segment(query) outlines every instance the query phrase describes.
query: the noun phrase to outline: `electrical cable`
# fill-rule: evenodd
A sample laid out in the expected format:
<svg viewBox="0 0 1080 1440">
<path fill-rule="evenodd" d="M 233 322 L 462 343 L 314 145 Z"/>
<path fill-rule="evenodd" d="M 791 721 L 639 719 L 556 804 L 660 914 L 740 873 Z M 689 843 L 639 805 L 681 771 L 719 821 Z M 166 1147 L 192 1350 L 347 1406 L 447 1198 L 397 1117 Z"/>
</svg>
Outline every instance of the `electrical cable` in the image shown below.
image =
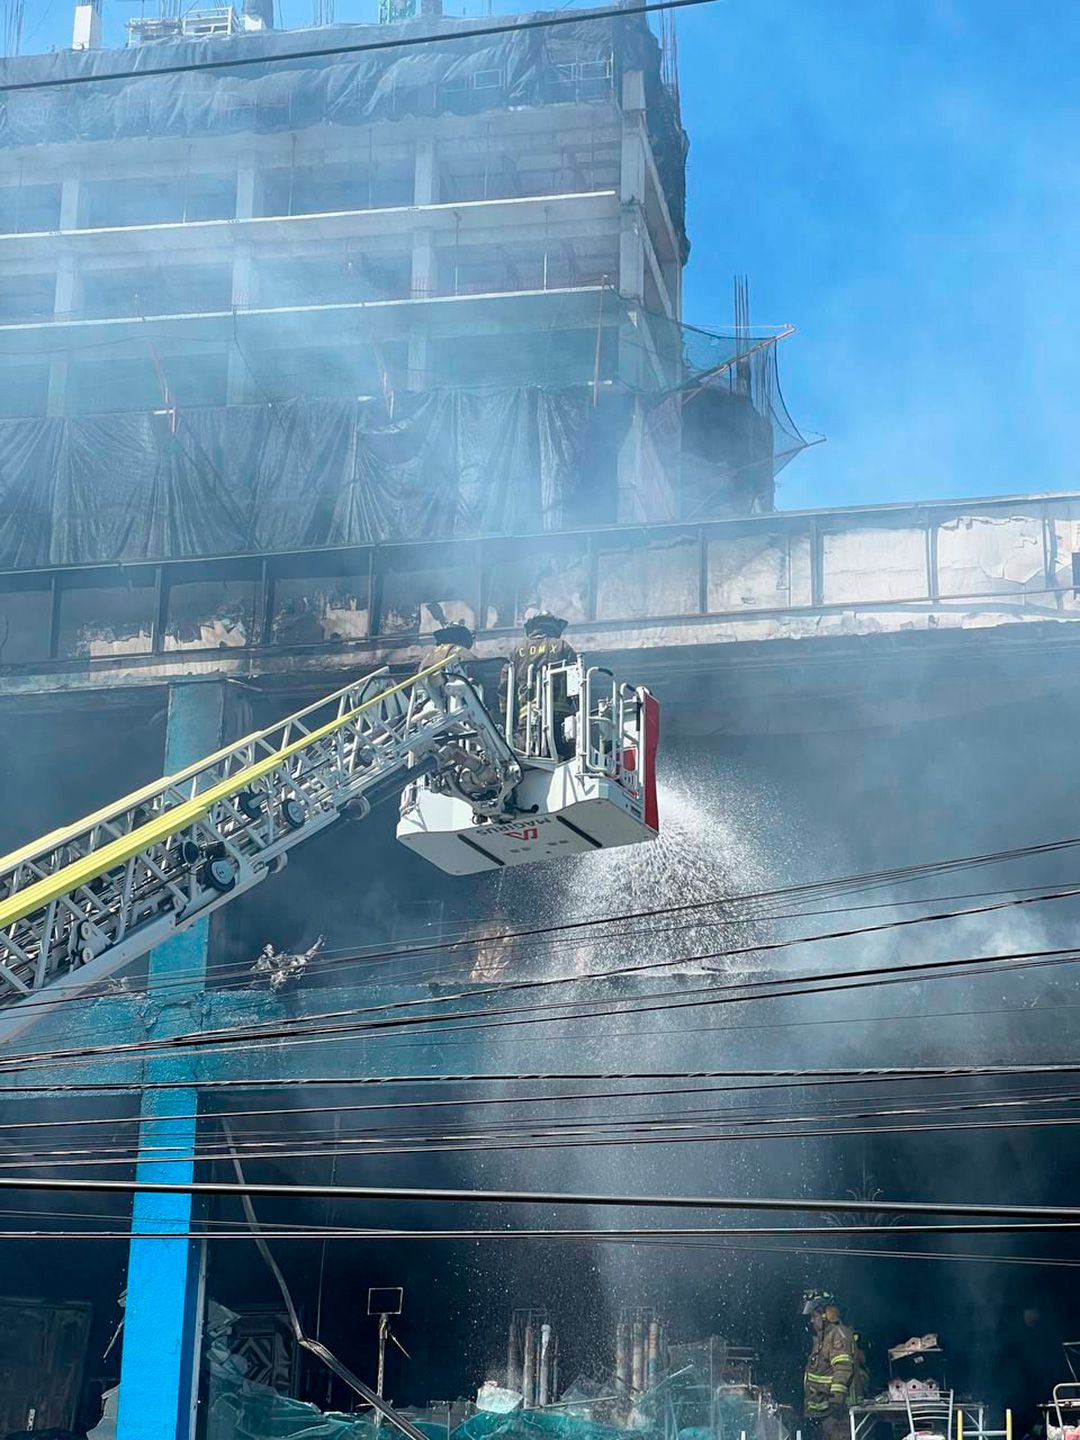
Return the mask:
<svg viewBox="0 0 1080 1440">
<path fill-rule="evenodd" d="M 772 1089 L 787 1091 L 788 1086 L 718 1087 L 713 1085 L 689 1086 L 659 1090 L 651 1085 L 645 1089 L 606 1091 L 595 1090 L 519 1095 L 441 1097 L 437 1099 L 411 1099 L 404 1101 L 380 1101 L 334 1106 L 334 1114 L 339 1117 L 346 1114 L 438 1111 L 457 1108 L 482 1109 L 492 1107 L 504 1108 L 522 1105 L 574 1103 L 587 1100 L 666 1099 L 672 1097 L 728 1095 L 749 1090 L 765 1093 Z M 36 1135 L 44 1130 L 64 1130 L 126 1125 L 143 1125 L 145 1116 L 134 1112 L 122 1115 L 78 1117 L 54 1120 L 12 1121 L 0 1123 L 0 1132 L 32 1130 Z M 227 1119 L 274 1118 L 285 1120 L 328 1113 L 326 1105 L 308 1106 L 285 1106 L 192 1112 L 170 1115 L 170 1121 Z M 727 1106 L 723 1113 L 730 1114 L 740 1107 Z M 953 1096 L 963 1096 L 967 1092 L 953 1092 Z M 942 1099 L 940 1091 L 933 1098 Z"/>
<path fill-rule="evenodd" d="M 918 880 L 926 874 L 939 874 L 1051 853 L 1080 845 L 1080 839 L 1071 839 L 938 862 L 847 876 L 731 896 L 713 898 L 640 910 L 461 938 L 454 941 L 427 942 L 417 945 L 352 952 L 348 959 L 369 964 L 381 959 L 391 963 L 421 955 L 473 948 L 480 944 L 501 943 L 518 945 L 523 941 L 536 939 L 536 943 L 554 943 L 555 937 L 574 931 L 588 931 L 607 925 L 618 926 L 616 937 L 602 937 L 601 942 L 615 938 L 625 942 L 627 924 L 635 920 L 707 910 L 722 906 L 774 899 L 836 895 Z M 112 992 L 115 982 L 107 983 L 99 990 L 87 990 L 74 995 L 20 1001 L 21 1010 L 86 1001 Z M 175 971 L 165 987 L 159 984 L 136 994 L 169 987 L 179 978 Z M 251 967 L 247 964 L 236 968 L 250 985 Z M 203 971 L 187 971 L 188 976 L 203 981 Z M 216 979 L 228 974 L 227 966 L 214 971 Z M 1020 891 L 1013 889 L 988 893 L 1018 895 Z M 1063 898 L 1053 890 L 1047 898 Z M 927 903 L 939 903 L 928 897 Z"/>
<path fill-rule="evenodd" d="M 906 867 L 845 876 L 723 897 L 716 897 L 580 919 L 468 937 L 447 943 L 442 941 L 372 951 L 368 946 L 361 954 L 367 962 L 381 957 L 390 962 L 403 958 L 498 942 L 515 943 L 536 937 L 549 942 L 555 937 L 571 932 L 587 931 L 607 925 L 618 927 L 617 939 L 625 940 L 627 924 L 635 920 L 705 911 L 721 906 L 779 899 L 811 898 L 854 893 L 887 885 L 909 883 L 930 876 L 1018 860 L 1074 848 L 1080 844 L 1080 837 Z M 78 1001 L 89 997 L 86 991 L 75 996 L 22 1001 L 21 1008 Z M 244 965 L 241 971 L 250 983 L 250 966 Z M 201 980 L 203 971 L 189 971 L 188 975 Z M 1019 894 L 1015 889 L 995 893 Z M 108 984 L 99 993 L 111 993 Z"/>
<path fill-rule="evenodd" d="M 197 1052 L 201 1058 L 256 1052 L 269 1046 L 275 1049 L 342 1041 L 359 1034 L 367 1039 L 398 1028 L 439 1040 L 445 1033 L 650 1014 L 662 1011 L 832 994 L 845 991 L 953 978 L 964 979 L 981 978 L 992 969 L 998 973 L 1074 963 L 1080 953 L 1072 950 L 961 959 L 833 974 L 682 989 L 677 999 L 670 999 L 670 992 L 660 992 L 640 998 L 664 1003 L 636 1004 L 626 1000 L 606 1009 L 595 1009 L 609 1002 L 585 998 L 525 1007 L 503 1007 L 485 1011 L 472 1010 L 324 1026 L 310 1026 L 312 1016 L 291 1024 L 288 1029 L 252 1034 L 241 1029 L 209 1033 L 189 1032 L 175 1039 L 129 1042 L 129 1047 L 81 1047 L 78 1051 L 48 1052 L 0 1061 L 0 1073 L 22 1074 L 64 1063 L 70 1068 L 90 1064 L 103 1055 L 118 1061 L 150 1059 L 162 1050 Z M 796 979 L 832 980 L 845 973 L 875 977 L 840 983 L 795 985 Z M 520 1078 L 515 1075 L 475 1075 L 466 1078 L 502 1080 Z M 368 1082 L 415 1079 L 424 1077 L 371 1077 Z M 789 987 L 760 994 L 761 985 Z M 524 1018 L 493 1020 L 490 1015 L 510 1015 Z M 564 1072 L 567 1077 L 580 1078 L 582 1072 Z M 58 1083 L 52 1089 L 79 1088 Z M 956 1067 L 941 1067 L 941 1073 L 950 1073 Z M 26 1087 L 0 1087 L 0 1092 Z M 687 1078 L 689 1071 L 670 1078 Z M 966 967 L 963 974 L 953 971 L 957 967 Z M 131 1088 L 122 1082 L 112 1088 Z"/>
<path fill-rule="evenodd" d="M 879 924 L 685 957 L 575 976 L 524 980 L 436 997 L 429 996 L 321 1012 L 249 1026 L 185 1032 L 178 1035 L 108 1046 L 87 1046 L 17 1053 L 0 1060 L 0 1072 L 25 1069 L 38 1065 L 108 1054 L 112 1060 L 193 1046 L 205 1047 L 222 1042 L 232 1046 L 242 1041 L 287 1038 L 293 1031 L 302 1031 L 301 1043 L 311 1043 L 329 1033 L 335 1037 L 379 1027 L 376 1021 L 353 1027 L 319 1025 L 323 1021 L 374 1015 L 535 990 L 628 976 L 676 964 L 764 953 L 822 941 L 850 938 L 1034 903 L 1029 896 L 962 911 L 940 912 L 931 916 L 909 917 Z M 718 990 L 753 990 L 808 982 L 816 989 L 825 981 L 903 973 L 909 979 L 918 971 L 979 964 L 994 967 L 1011 960 L 1072 954 L 1076 951 L 1049 950 L 965 958 L 949 961 L 922 961 L 909 965 L 872 967 L 734 982 L 707 988 L 711 996 Z M 419 1023 L 476 1018 L 476 1010 L 421 1016 Z M 602 1002 L 577 999 L 544 1007 L 593 1005 Z M 522 1013 L 510 1007 L 496 1007 L 481 1013 L 487 1015 Z M 1073 898 L 1080 892 L 1072 889 L 1040 898 L 1049 899 Z M 382 1027 L 409 1023 L 404 1019 L 382 1021 Z"/>
<path fill-rule="evenodd" d="M 1080 1117 L 1032 1118 L 935 1123 L 832 1126 L 828 1128 L 738 1132 L 667 1133 L 589 1134 L 576 1138 L 485 1139 L 435 1140 L 417 1144 L 376 1144 L 368 1142 L 346 1148 L 348 1141 L 326 1148 L 248 1148 L 244 1158 L 260 1160 L 295 1160 L 353 1158 L 369 1159 L 384 1156 L 484 1153 L 523 1153 L 528 1151 L 716 1143 L 739 1143 L 784 1140 L 799 1141 L 889 1135 L 945 1134 L 1020 1129 L 1070 1128 L 1080 1124 Z M 26 1155 L 0 1163 L 0 1170 L 38 1166 L 52 1170 L 103 1166 L 131 1167 L 139 1160 L 148 1160 L 156 1165 L 171 1163 L 208 1163 L 223 1158 L 223 1151 L 162 1156 L 151 1151 L 147 1154 L 106 1157 L 94 1155 L 64 1160 L 48 1157 L 38 1160 Z"/>
<path fill-rule="evenodd" d="M 148 1181 L 125 1179 L 2 1175 L 0 1179 L 0 1191 L 20 1191 L 72 1193 L 173 1194 L 208 1196 L 259 1196 L 298 1199 L 324 1199 L 432 1203 L 436 1204 L 561 1205 L 613 1208 L 680 1209 L 694 1210 L 832 1213 L 895 1216 L 960 1216 L 972 1220 L 1022 1220 L 1080 1228 L 1080 1207 L 868 1200 L 864 1199 L 825 1200 L 804 1198 L 627 1195 L 502 1190 L 461 1190 L 417 1187 L 330 1185 L 305 1182 Z"/>
<path fill-rule="evenodd" d="M 0 93 L 7 93 L 66 88 L 93 83 L 134 81 L 181 74 L 227 71 L 261 65 L 271 65 L 309 59 L 327 59 L 347 55 L 434 45 L 455 40 L 485 38 L 596 20 L 615 19 L 692 7 L 714 2 L 710 0 L 650 0 L 646 3 L 579 11 L 559 12 L 510 24 L 476 26 L 458 31 L 445 31 L 317 48 L 296 49 L 261 55 L 234 55 L 227 59 L 178 63 L 150 68 L 70 75 L 41 80 L 0 82 Z"/>
<path fill-rule="evenodd" d="M 961 1224 L 865 1226 L 847 1225 L 762 1227 L 700 1228 L 599 1229 L 419 1230 L 384 1229 L 368 1227 L 290 1227 L 264 1232 L 267 1239 L 409 1241 L 556 1240 L 578 1242 L 616 1241 L 641 1244 L 655 1237 L 666 1241 L 703 1240 L 723 1249 L 730 1238 L 822 1236 L 945 1235 L 974 1235 L 1074 1234 L 1080 1227 L 1080 1221 L 1057 1222 Z M 0 1240 L 76 1240 L 80 1239 L 133 1241 L 158 1239 L 225 1240 L 252 1240 L 250 1230 L 217 1231 L 127 1230 L 110 1231 L 0 1230 Z M 853 1246 L 848 1253 L 859 1255 L 861 1250 Z"/>
<path fill-rule="evenodd" d="M 974 1252 L 880 1249 L 858 1246 L 765 1245 L 732 1243 L 726 1237 L 732 1232 L 704 1232 L 701 1239 L 666 1238 L 659 1230 L 632 1233 L 590 1232 L 587 1243 L 619 1244 L 771 1254 L 788 1256 L 823 1255 L 1008 1265 L 1080 1268 L 1080 1260 L 1061 1257 L 982 1254 Z M 351 1240 L 353 1235 L 331 1224 L 324 1226 L 295 1224 L 291 1230 L 270 1238 L 321 1241 L 324 1246 L 329 1238 Z M 38 1219 L 116 1220 L 112 1214 L 69 1211 L 5 1210 L 7 1216 Z M 506 1231 L 486 1234 L 481 1238 L 522 1239 L 579 1243 L 575 1236 L 548 1231 L 531 1233 Z M 180 1238 L 217 1240 L 214 1230 L 236 1222 L 208 1217 L 202 1221 L 203 1233 L 191 1233 Z M 422 1232 L 427 1239 L 459 1239 L 458 1232 Z M 16 1241 L 25 1238 L 25 1232 L 9 1231 L 5 1237 Z M 815 1227 L 814 1233 L 833 1234 L 834 1227 Z M 73 1238 L 85 1239 L 97 1237 L 78 1230 Z M 466 1240 L 473 1245 L 481 1237 L 475 1231 Z M 873 1226 L 866 1229 L 881 1236 L 882 1227 Z M 926 1234 L 941 1233 L 939 1227 L 927 1227 Z M 45 1233 L 45 1238 L 64 1238 L 51 1231 Z"/>
</svg>

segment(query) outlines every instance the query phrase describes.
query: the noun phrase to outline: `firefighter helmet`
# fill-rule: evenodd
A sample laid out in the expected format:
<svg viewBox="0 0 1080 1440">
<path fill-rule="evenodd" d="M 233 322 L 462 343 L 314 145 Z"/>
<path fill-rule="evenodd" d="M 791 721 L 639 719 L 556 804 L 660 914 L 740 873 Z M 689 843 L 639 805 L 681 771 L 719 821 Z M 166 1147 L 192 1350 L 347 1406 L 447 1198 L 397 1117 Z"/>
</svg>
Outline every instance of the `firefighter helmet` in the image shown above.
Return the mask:
<svg viewBox="0 0 1080 1440">
<path fill-rule="evenodd" d="M 540 612 L 529 617 L 524 624 L 524 629 L 526 636 L 541 635 L 555 637 L 561 636 L 567 625 L 567 621 L 548 612 Z"/>
<path fill-rule="evenodd" d="M 438 644 L 455 645 L 470 649 L 474 642 L 474 635 L 471 629 L 463 623 L 455 622 L 440 627 L 433 632 L 433 641 Z"/>
<path fill-rule="evenodd" d="M 804 1290 L 802 1308 L 801 1312 L 804 1317 L 808 1317 L 817 1311 L 825 1312 L 828 1318 L 835 1318 L 827 1313 L 834 1310 L 837 1319 L 839 1315 L 839 1307 L 836 1297 L 830 1292 L 819 1289 Z"/>
</svg>

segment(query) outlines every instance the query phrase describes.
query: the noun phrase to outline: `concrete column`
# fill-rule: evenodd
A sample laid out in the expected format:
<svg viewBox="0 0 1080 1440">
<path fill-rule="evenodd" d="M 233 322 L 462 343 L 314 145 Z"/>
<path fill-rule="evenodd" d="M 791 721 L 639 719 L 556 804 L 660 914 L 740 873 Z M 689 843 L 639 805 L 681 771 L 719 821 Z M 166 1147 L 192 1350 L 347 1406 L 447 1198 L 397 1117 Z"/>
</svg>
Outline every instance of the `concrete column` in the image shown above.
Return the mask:
<svg viewBox="0 0 1080 1440">
<path fill-rule="evenodd" d="M 242 311 L 250 306 L 254 298 L 254 273 L 253 248 L 250 243 L 240 241 L 235 248 L 233 261 L 231 303 L 234 309 Z M 239 343 L 233 343 L 229 349 L 227 364 L 227 384 L 226 403 L 232 405 L 245 403 L 249 398 L 249 361 L 239 348 Z M 234 316 L 234 327 L 239 323 Z"/>
<path fill-rule="evenodd" d="M 65 354 L 51 356 L 49 363 L 49 371 L 46 404 L 46 415 L 51 416 L 62 416 L 66 414 L 68 406 L 69 357 Z"/>
<path fill-rule="evenodd" d="M 77 307 L 78 280 L 74 255 L 69 253 L 60 255 L 58 262 L 54 298 L 54 314 L 58 317 L 71 315 Z"/>
<path fill-rule="evenodd" d="M 647 516 L 643 497 L 644 467 L 644 422 L 640 400 L 635 400 L 633 415 L 619 450 L 617 465 L 617 523 L 637 523 L 653 517 Z"/>
<path fill-rule="evenodd" d="M 413 296 L 422 298 L 434 294 L 436 287 L 436 256 L 433 231 L 429 229 L 417 229 L 413 234 L 411 287 Z"/>
<path fill-rule="evenodd" d="M 235 219 L 245 219 L 253 217 L 255 213 L 256 183 L 256 169 L 254 156 L 244 156 L 239 161 L 237 175 Z"/>
<path fill-rule="evenodd" d="M 621 215 L 619 260 L 619 291 L 623 296 L 641 302 L 644 297 L 646 263 L 644 228 L 644 219 L 640 209 L 635 203 L 623 207 Z"/>
<path fill-rule="evenodd" d="M 76 171 L 64 176 L 61 185 L 61 193 L 59 227 L 62 231 L 82 228 L 83 217 L 82 208 L 82 177 L 80 172 Z"/>
<path fill-rule="evenodd" d="M 431 366 L 429 327 L 421 323 L 415 323 L 410 326 L 408 340 L 408 372 L 407 385 L 410 390 L 422 390 L 428 388 L 431 382 L 430 372 Z"/>
<path fill-rule="evenodd" d="M 199 1214 L 191 1195 L 144 1194 L 134 1197 L 116 1440 L 189 1440 L 193 1436 L 202 1320 L 204 1245 L 186 1238 Z M 174 1082 L 175 1088 L 147 1091 L 143 1098 L 136 1178 L 149 1181 L 194 1179 L 194 1163 L 150 1159 L 146 1150 L 161 1147 L 190 1156 L 195 1145 L 198 1102 L 194 1058 L 181 1053 L 147 1061 L 147 1080 Z M 148 1026 L 155 1037 L 181 1034 L 197 1027 L 207 959 L 209 922 L 204 920 L 155 949 L 149 959 L 147 985 L 154 1014 Z M 168 774 L 218 749 L 223 736 L 224 683 L 191 681 L 174 684 L 169 695 L 164 769 Z M 184 974 L 183 989 L 172 977 Z"/>
<path fill-rule="evenodd" d="M 621 208 L 619 290 L 623 295 L 641 301 L 644 295 L 645 261 L 643 232 L 645 227 L 643 211 L 647 183 L 644 83 L 642 73 L 634 71 L 624 76 L 622 101 L 623 119 L 620 173 L 620 196 Z"/>
<path fill-rule="evenodd" d="M 79 294 L 78 279 L 74 256 L 70 254 L 61 254 L 58 263 L 54 299 L 54 313 L 57 317 L 70 315 L 78 308 Z M 50 416 L 60 416 L 67 413 L 70 360 L 67 353 L 58 353 L 50 357 L 46 412 Z"/>
<path fill-rule="evenodd" d="M 436 143 L 432 137 L 420 137 L 416 143 L 414 178 L 414 204 L 418 206 L 438 203 L 439 183 Z"/>
</svg>

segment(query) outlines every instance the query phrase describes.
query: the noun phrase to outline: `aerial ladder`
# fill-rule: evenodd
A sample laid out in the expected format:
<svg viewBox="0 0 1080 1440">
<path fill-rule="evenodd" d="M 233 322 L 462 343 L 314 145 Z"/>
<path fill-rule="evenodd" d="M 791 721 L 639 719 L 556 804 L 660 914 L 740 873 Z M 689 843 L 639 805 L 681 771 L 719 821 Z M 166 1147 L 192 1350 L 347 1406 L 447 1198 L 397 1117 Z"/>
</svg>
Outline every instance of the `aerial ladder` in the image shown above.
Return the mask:
<svg viewBox="0 0 1080 1440">
<path fill-rule="evenodd" d="M 493 715 L 453 653 L 401 681 L 382 668 L 315 703 L 0 859 L 0 1005 L 16 1005 L 48 987 L 50 992 L 91 986 L 282 869 L 294 847 L 345 817 L 364 818 L 379 800 L 401 796 L 397 836 L 407 847 L 449 874 L 473 873 L 653 839 L 658 831 L 655 779 L 658 708 L 652 695 L 583 660 L 505 678 L 505 696 Z"/>
</svg>

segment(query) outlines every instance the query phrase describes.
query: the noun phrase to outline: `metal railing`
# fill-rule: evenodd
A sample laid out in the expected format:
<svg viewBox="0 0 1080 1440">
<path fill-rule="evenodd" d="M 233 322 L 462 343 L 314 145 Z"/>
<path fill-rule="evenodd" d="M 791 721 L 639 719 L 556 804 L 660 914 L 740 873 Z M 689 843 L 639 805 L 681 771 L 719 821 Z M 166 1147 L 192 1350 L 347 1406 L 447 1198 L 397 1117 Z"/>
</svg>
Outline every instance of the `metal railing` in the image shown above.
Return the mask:
<svg viewBox="0 0 1080 1440">
<path fill-rule="evenodd" d="M 1073 534 L 1080 517 L 1080 493 L 761 515 L 691 523 L 617 526 L 512 537 L 459 538 L 440 542 L 442 579 L 433 584 L 429 568 L 410 578 L 416 545 L 407 541 L 202 559 L 54 567 L 0 573 L 0 668 L 6 671 L 102 666 L 138 669 L 169 657 L 221 652 L 214 616 L 228 606 L 231 652 L 389 654 L 423 639 L 425 607 L 451 605 L 482 637 L 513 636 L 525 614 L 555 592 L 571 596 L 562 612 L 572 625 L 600 634 L 650 622 L 718 622 L 854 614 L 893 616 L 898 629 L 919 615 L 970 613 L 1029 620 L 1080 619 Z M 104 591 L 122 601 L 123 631 L 96 628 Z M 906 553 L 910 564 L 889 584 L 877 559 Z M 979 534 L 993 538 L 998 574 L 989 578 L 978 547 Z"/>
</svg>

